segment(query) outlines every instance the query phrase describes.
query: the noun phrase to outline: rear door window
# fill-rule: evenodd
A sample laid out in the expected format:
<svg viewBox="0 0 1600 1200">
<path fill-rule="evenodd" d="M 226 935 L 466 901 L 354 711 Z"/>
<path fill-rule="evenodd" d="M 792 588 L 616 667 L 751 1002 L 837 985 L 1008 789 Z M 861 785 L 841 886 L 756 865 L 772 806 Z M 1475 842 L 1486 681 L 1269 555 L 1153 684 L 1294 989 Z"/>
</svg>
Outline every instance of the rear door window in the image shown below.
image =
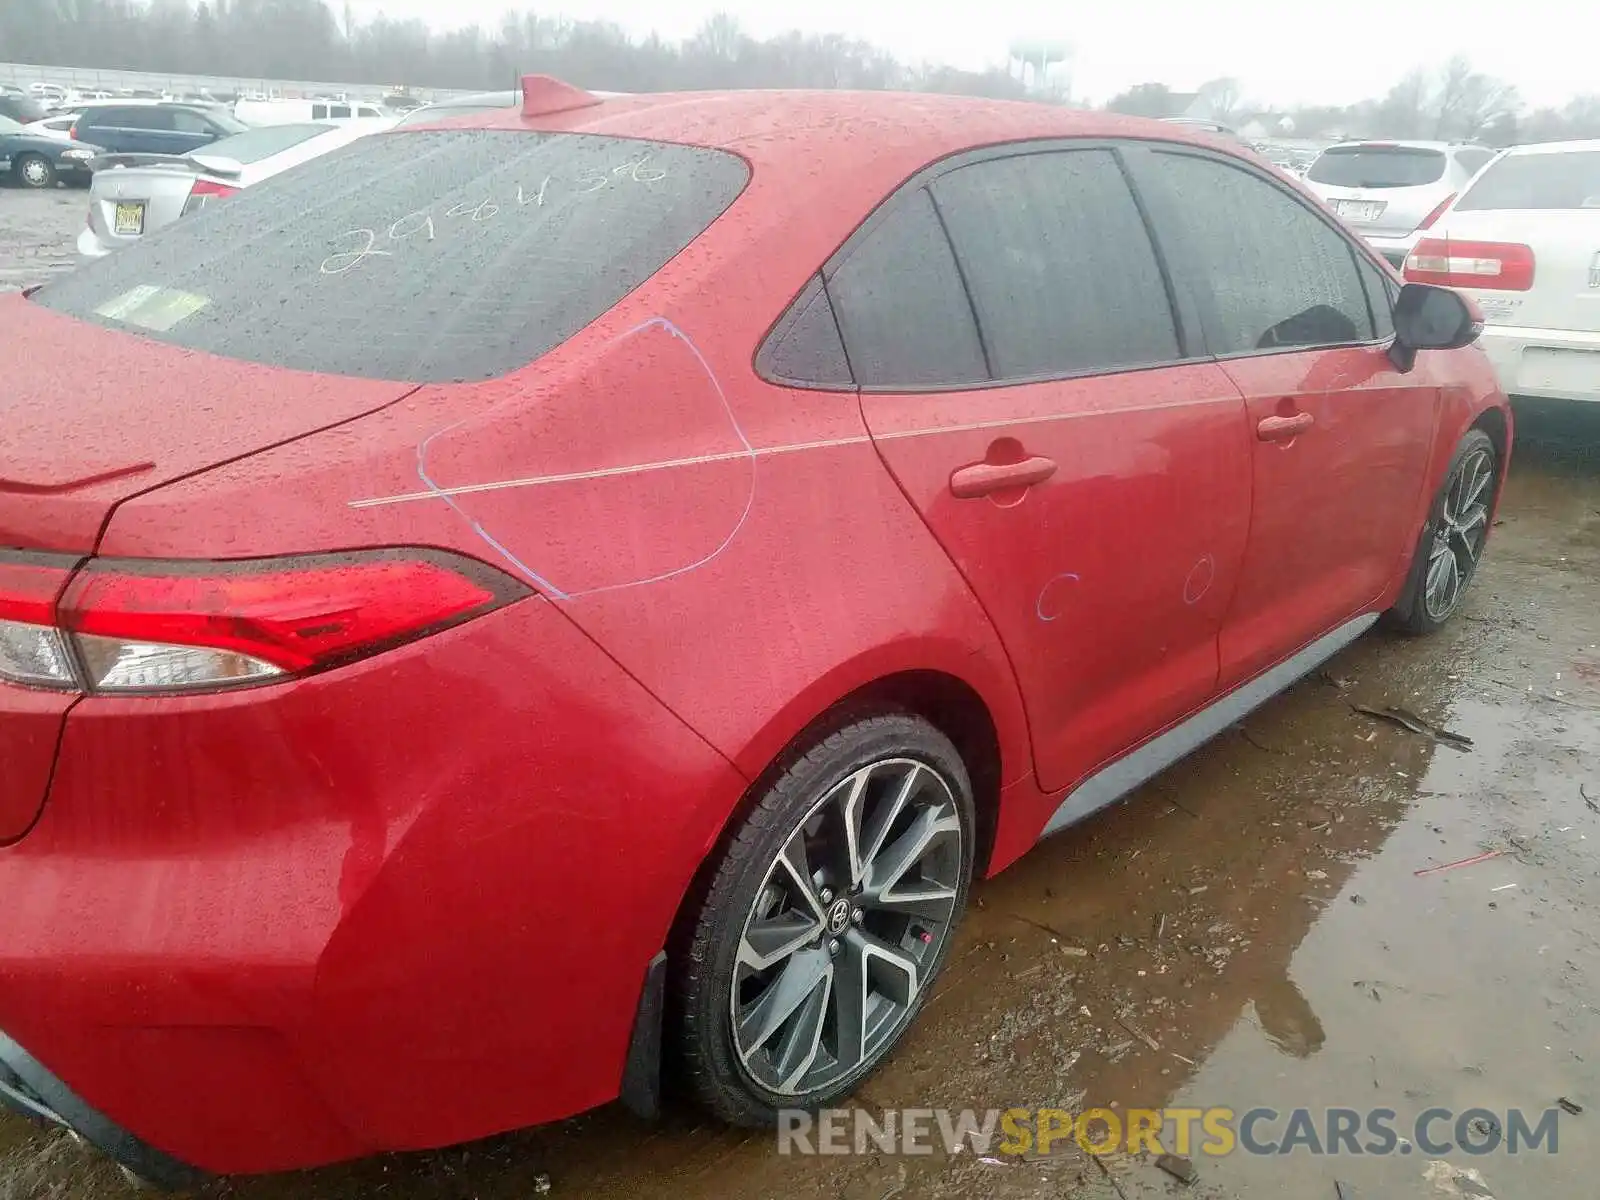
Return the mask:
<svg viewBox="0 0 1600 1200">
<path fill-rule="evenodd" d="M 1231 355 L 1293 347 L 1346 344 L 1375 339 L 1374 326 L 1353 248 L 1346 238 L 1292 194 L 1252 172 L 1197 155 L 1163 152 L 1152 155 L 1152 177 L 1163 188 L 1159 235 L 1173 260 L 1181 263 L 1193 293 L 1209 299 L 1204 316 L 1208 343 L 1213 353 Z"/>
<path fill-rule="evenodd" d="M 827 284 L 856 383 L 890 391 L 967 386 L 990 379 L 970 304 L 948 240 L 925 187 L 901 194 L 872 230 L 853 246 L 841 265 L 827 274 Z"/>
<path fill-rule="evenodd" d="M 1112 151 L 1096 149 L 1028 154 L 976 163 L 941 176 L 931 186 L 972 298 L 995 378 L 1012 380 L 1083 373 L 1173 361 L 1181 357 L 1170 305 L 1148 232 Z"/>
<path fill-rule="evenodd" d="M 1600 150 L 1504 155 L 1464 193 L 1455 206 L 1457 210 L 1527 210 L 1600 209 Z"/>
<path fill-rule="evenodd" d="M 439 130 L 370 136 L 318 160 L 316 170 L 281 173 L 210 209 L 44 286 L 34 298 L 51 309 L 181 347 L 293 369 L 422 383 L 484 380 L 519 368 L 554 348 L 642 283 L 706 229 L 743 189 L 749 172 L 739 157 L 711 149 L 588 135 L 479 130 Z"/>
<path fill-rule="evenodd" d="M 1373 144 L 1331 147 L 1323 152 L 1312 165 L 1307 175 L 1308 181 L 1332 186 L 1375 189 L 1421 186 L 1440 181 L 1446 169 L 1446 157 L 1443 151 L 1424 147 Z"/>
</svg>

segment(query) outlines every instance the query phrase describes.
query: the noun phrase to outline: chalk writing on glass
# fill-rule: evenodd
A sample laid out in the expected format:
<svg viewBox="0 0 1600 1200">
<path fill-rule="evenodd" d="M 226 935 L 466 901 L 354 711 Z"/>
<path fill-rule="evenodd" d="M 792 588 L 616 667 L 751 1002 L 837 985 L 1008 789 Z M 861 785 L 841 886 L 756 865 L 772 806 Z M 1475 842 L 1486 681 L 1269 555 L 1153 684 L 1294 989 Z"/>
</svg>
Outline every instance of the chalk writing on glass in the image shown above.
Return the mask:
<svg viewBox="0 0 1600 1200">
<path fill-rule="evenodd" d="M 490 198 L 486 197 L 475 205 L 467 201 L 460 202 L 446 211 L 445 216 L 462 216 L 471 215 L 473 222 L 480 222 L 493 217 L 499 212 L 499 207 L 493 203 Z"/>
<path fill-rule="evenodd" d="M 525 198 L 524 188 L 519 184 L 517 191 L 517 202 L 519 207 L 524 206 L 529 203 L 534 203 L 542 208 L 546 192 L 551 178 L 547 175 L 541 183 L 537 191 L 533 196 Z"/>
<path fill-rule="evenodd" d="M 429 241 L 435 240 L 436 232 L 433 217 L 427 210 L 419 210 L 397 219 L 389 228 L 388 235 L 391 240 L 402 240 L 425 230 Z"/>
<path fill-rule="evenodd" d="M 367 257 L 374 255 L 389 256 L 393 252 L 386 250 L 379 250 L 374 248 L 377 236 L 374 230 L 363 228 L 348 231 L 340 236 L 340 240 L 348 238 L 365 238 L 365 244 L 355 249 L 334 253 L 325 258 L 320 265 L 320 273 L 330 275 L 342 274 L 352 269 Z"/>
<path fill-rule="evenodd" d="M 641 183 L 653 183 L 665 178 L 666 172 L 659 168 L 645 166 L 651 155 L 647 152 L 638 159 L 621 165 L 613 169 L 613 175 L 628 178 Z"/>
</svg>

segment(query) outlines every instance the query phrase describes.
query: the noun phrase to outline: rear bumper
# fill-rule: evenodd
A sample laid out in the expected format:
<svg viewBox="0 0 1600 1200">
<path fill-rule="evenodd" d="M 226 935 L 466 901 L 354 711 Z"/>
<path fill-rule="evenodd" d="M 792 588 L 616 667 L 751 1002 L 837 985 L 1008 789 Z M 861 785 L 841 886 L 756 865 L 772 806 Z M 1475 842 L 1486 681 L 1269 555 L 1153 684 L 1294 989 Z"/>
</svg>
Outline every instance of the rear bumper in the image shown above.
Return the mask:
<svg viewBox="0 0 1600 1200">
<path fill-rule="evenodd" d="M 146 1144 L 86 1103 L 17 1043 L 0 1031 L 0 1107 L 9 1108 L 23 1116 L 54 1123 L 76 1133 L 143 1180 L 166 1188 L 185 1189 L 202 1182 L 204 1174 Z"/>
<path fill-rule="evenodd" d="M 1600 402 L 1600 333 L 1592 333 L 1487 324 L 1478 340 L 1495 368 L 1502 390 L 1508 394 L 1556 400 Z"/>
<path fill-rule="evenodd" d="M 441 1146 L 566 1117 L 616 1098 L 622 1089 L 642 991 L 690 880 L 747 785 L 732 767 L 618 668 L 549 603 L 532 598 L 408 646 L 313 678 L 220 695 L 83 699 L 68 713 L 48 797 L 30 833 L 0 853 L 0 1022 L 12 1086 L 142 1175 L 165 1164 L 217 1173 L 253 1173 L 309 1166 L 383 1151 Z"/>
</svg>

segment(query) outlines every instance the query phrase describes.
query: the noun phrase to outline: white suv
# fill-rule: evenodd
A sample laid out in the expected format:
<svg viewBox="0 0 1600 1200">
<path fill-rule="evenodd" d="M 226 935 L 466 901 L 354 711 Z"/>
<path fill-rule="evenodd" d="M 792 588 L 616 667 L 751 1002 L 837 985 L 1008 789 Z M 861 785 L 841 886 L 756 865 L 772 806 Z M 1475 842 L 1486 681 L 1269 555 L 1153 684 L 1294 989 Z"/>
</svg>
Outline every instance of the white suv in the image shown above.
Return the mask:
<svg viewBox="0 0 1600 1200">
<path fill-rule="evenodd" d="M 1600 401 L 1600 140 L 1523 146 L 1508 151 L 1481 174 L 1419 242 L 1405 262 L 1407 280 L 1451 286 L 1476 300 L 1486 322 L 1479 343 L 1487 352 L 1507 393 L 1545 398 Z"/>
<path fill-rule="evenodd" d="M 1493 159 L 1495 151 L 1476 145 L 1414 141 L 1367 141 L 1335 144 L 1322 151 L 1306 173 L 1305 182 L 1329 207 L 1394 265 L 1400 266 L 1416 241 L 1480 169 Z"/>
</svg>

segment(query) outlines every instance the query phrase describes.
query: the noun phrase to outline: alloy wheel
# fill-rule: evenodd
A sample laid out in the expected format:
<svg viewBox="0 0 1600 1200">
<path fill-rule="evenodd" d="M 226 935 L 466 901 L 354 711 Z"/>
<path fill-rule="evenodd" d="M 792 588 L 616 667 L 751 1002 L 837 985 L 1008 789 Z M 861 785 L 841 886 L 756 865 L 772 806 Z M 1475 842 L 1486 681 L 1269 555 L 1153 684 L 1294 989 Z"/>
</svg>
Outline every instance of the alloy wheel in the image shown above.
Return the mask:
<svg viewBox="0 0 1600 1200">
<path fill-rule="evenodd" d="M 1475 571 L 1486 542 L 1495 475 L 1493 452 L 1481 447 L 1466 455 L 1456 466 L 1445 487 L 1440 515 L 1435 525 L 1424 581 L 1423 602 L 1429 618 L 1443 622 L 1458 607 L 1467 585 Z"/>
<path fill-rule="evenodd" d="M 962 826 L 953 792 L 940 773 L 912 758 L 890 758 L 864 766 L 835 784 L 800 822 L 769 865 L 741 929 L 731 989 L 730 1016 L 737 1059 L 751 1079 L 772 1093 L 800 1096 L 826 1089 L 875 1062 L 888 1048 L 914 1012 L 926 980 L 953 926 L 963 867 Z"/>
</svg>

